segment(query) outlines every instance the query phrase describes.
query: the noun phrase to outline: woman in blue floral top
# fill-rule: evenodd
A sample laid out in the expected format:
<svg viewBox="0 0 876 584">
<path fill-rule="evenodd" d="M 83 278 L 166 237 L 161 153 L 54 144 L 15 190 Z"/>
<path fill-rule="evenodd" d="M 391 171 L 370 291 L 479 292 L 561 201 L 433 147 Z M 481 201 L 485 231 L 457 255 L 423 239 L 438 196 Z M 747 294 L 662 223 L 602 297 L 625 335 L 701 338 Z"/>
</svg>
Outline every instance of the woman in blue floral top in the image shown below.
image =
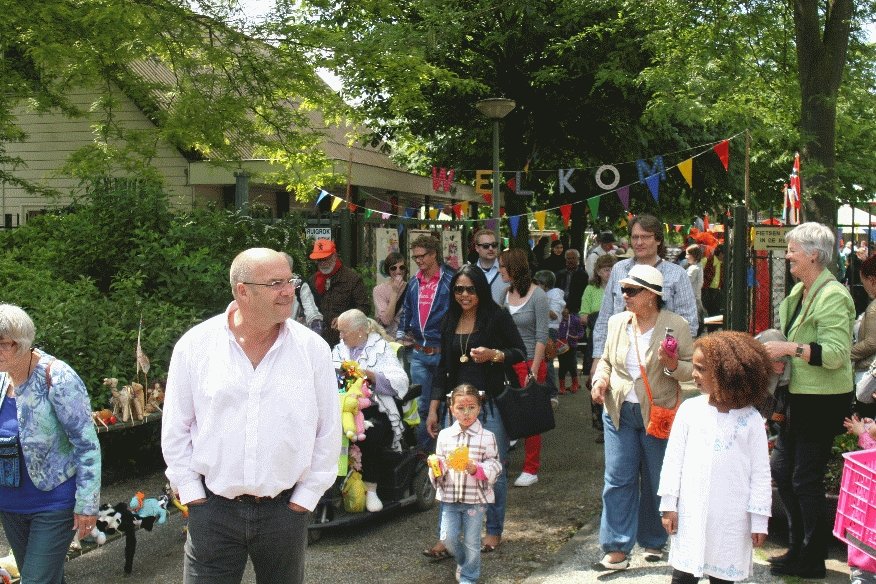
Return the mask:
<svg viewBox="0 0 876 584">
<path fill-rule="evenodd" d="M 27 313 L 17 306 L 0 303 L 0 372 L 0 380 L 4 393 L 0 408 L 0 519 L 24 582 L 61 583 L 66 553 L 75 531 L 81 537 L 89 534 L 96 524 L 100 493 L 101 458 L 99 445 L 91 417 L 90 402 L 84 383 L 69 365 L 33 347 L 35 327 Z"/>
</svg>

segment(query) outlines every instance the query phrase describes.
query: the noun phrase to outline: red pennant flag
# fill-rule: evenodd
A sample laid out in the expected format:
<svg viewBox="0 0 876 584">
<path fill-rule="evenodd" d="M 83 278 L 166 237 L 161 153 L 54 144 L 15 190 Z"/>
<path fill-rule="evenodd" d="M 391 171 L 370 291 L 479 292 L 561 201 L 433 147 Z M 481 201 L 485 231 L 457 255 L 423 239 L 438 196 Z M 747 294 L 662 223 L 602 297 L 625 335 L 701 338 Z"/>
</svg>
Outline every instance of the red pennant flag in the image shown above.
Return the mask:
<svg viewBox="0 0 876 584">
<path fill-rule="evenodd" d="M 459 218 L 461 218 L 462 214 L 462 205 L 460 204 L 454 204 L 452 207 L 454 217 Z"/>
<path fill-rule="evenodd" d="M 358 207 L 359 206 L 353 203 L 348 203 L 348 208 L 351 213 L 355 213 Z"/>
<path fill-rule="evenodd" d="M 674 228 L 675 232 L 680 233 L 682 229 L 682 225 L 678 224 L 674 224 Z"/>
<path fill-rule="evenodd" d="M 492 205 L 493 200 L 492 193 L 483 193 L 482 195 L 482 199 L 488 204 Z"/>
<path fill-rule="evenodd" d="M 506 185 L 512 192 L 516 192 L 516 179 L 513 177 L 506 181 Z"/>
<path fill-rule="evenodd" d="M 566 204 L 561 206 L 560 207 L 560 212 L 562 216 L 563 222 L 565 227 L 568 228 L 570 221 L 572 209 L 572 204 Z"/>
<path fill-rule="evenodd" d="M 729 159 L 729 140 L 723 140 L 714 146 L 713 149 L 718 156 L 726 171 L 728 171 Z"/>
</svg>

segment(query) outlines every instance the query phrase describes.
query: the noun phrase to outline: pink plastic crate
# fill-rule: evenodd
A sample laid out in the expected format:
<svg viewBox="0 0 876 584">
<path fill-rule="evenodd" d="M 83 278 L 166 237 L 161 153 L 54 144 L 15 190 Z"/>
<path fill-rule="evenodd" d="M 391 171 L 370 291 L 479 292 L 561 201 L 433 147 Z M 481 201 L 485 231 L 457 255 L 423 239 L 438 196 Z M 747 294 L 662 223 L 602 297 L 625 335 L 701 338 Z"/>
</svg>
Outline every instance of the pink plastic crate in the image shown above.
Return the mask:
<svg viewBox="0 0 876 584">
<path fill-rule="evenodd" d="M 876 449 L 842 454 L 845 459 L 833 533 L 837 538 L 873 557 L 876 558 Z"/>
</svg>

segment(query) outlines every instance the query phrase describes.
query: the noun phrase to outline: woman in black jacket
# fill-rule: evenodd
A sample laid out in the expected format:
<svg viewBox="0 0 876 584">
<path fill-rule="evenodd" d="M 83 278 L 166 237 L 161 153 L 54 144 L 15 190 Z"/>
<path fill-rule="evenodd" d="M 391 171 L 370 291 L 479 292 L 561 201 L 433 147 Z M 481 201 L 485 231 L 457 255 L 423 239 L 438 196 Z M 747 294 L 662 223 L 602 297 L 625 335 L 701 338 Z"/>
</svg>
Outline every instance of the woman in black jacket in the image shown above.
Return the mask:
<svg viewBox="0 0 876 584">
<path fill-rule="evenodd" d="M 436 437 L 439 429 L 439 405 L 445 402 L 445 395 L 459 384 L 469 383 L 486 393 L 486 402 L 481 411 L 481 421 L 485 428 L 496 435 L 503 470 L 494 486 L 495 502 L 487 506 L 487 534 L 483 542 L 482 552 L 492 552 L 500 543 L 503 530 L 507 489 L 507 465 L 509 441 L 494 400 L 504 389 L 506 373 L 514 374 L 510 366 L 525 359 L 525 348 L 516 326 L 507 310 L 498 306 L 492 299 L 491 291 L 482 270 L 471 265 L 464 265 L 452 278 L 450 287 L 453 294 L 442 332 L 441 358 L 433 382 L 429 414 L 426 423 L 430 435 Z M 440 542 L 423 553 L 433 559 L 447 558 L 447 553 Z"/>
</svg>

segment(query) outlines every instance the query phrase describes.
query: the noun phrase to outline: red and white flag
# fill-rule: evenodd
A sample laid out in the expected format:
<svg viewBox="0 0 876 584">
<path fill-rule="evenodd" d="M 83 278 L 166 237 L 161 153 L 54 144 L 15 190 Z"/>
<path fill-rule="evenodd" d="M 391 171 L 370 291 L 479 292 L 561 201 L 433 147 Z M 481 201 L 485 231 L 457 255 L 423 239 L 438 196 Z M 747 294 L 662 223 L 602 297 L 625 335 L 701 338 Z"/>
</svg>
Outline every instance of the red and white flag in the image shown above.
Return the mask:
<svg viewBox="0 0 876 584">
<path fill-rule="evenodd" d="M 786 223 L 790 225 L 798 225 L 800 222 L 800 212 L 802 196 L 800 173 L 800 158 L 799 153 L 795 153 L 793 167 L 790 176 L 785 198 L 785 209 Z"/>
</svg>

